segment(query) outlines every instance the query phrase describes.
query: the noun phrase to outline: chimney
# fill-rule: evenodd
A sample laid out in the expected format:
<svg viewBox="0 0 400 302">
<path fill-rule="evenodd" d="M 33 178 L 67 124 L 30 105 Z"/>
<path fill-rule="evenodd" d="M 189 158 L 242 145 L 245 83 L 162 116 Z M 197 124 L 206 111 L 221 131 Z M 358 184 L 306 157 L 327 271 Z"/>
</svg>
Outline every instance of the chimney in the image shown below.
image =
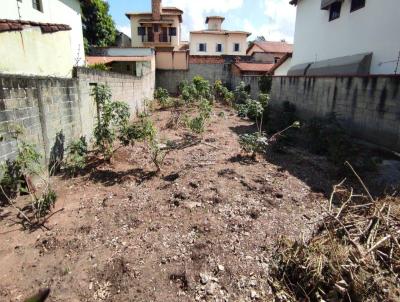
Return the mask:
<svg viewBox="0 0 400 302">
<path fill-rule="evenodd" d="M 152 0 L 152 18 L 157 21 L 161 20 L 162 5 L 161 4 L 162 0 Z"/>
</svg>

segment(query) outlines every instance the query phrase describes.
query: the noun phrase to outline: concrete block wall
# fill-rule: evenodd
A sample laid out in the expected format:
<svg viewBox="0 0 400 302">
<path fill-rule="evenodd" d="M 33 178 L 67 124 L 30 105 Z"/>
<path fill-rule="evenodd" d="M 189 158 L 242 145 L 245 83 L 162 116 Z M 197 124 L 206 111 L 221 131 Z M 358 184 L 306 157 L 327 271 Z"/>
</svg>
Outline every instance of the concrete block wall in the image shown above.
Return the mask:
<svg viewBox="0 0 400 302">
<path fill-rule="evenodd" d="M 400 153 L 400 76 L 364 76 L 362 77 L 274 77 L 271 94 L 271 105 L 278 105 L 288 101 L 296 105 L 299 115 L 305 118 L 316 117 L 323 117 L 330 113 L 334 112 L 339 120 L 352 135 L 362 139 L 385 147 Z M 253 79 L 252 90 L 257 91 L 258 87 L 254 85 L 257 79 Z"/>
<path fill-rule="evenodd" d="M 149 68 L 142 77 L 134 77 L 115 73 L 103 72 L 89 69 L 79 68 L 75 72 L 75 77 L 70 79 L 61 78 L 36 77 L 12 75 L 0 75 L 0 134 L 2 138 L 0 142 L 0 162 L 14 159 L 17 154 L 17 144 L 11 133 L 17 124 L 24 127 L 26 140 L 36 145 L 39 152 L 43 154 L 43 163 L 49 164 L 55 157 L 62 156 L 64 150 L 71 140 L 84 136 L 90 141 L 96 120 L 97 111 L 94 100 L 91 95 L 93 86 L 102 83 L 109 85 L 112 91 L 114 100 L 127 102 L 131 109 L 132 116 L 144 109 L 146 99 L 153 99 L 155 80 L 155 72 Z"/>
<path fill-rule="evenodd" d="M 171 94 L 175 94 L 178 92 L 178 88 L 179 84 L 185 80 L 190 81 L 195 77 L 199 75 L 203 77 L 211 83 L 214 83 L 216 80 L 220 80 L 231 88 L 231 82 L 232 76 L 230 63 L 225 63 L 222 61 L 217 61 L 213 63 L 203 63 L 197 58 L 195 62 L 192 58 L 191 61 L 196 63 L 189 63 L 189 70 L 156 70 L 156 87 L 161 87 L 167 89 Z"/>
</svg>

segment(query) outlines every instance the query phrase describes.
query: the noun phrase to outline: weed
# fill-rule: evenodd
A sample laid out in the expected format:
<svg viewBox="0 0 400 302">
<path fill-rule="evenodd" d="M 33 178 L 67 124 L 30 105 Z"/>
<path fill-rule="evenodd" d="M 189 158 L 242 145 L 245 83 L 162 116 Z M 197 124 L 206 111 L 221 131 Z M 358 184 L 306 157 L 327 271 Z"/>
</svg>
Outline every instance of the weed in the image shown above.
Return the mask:
<svg viewBox="0 0 400 302">
<path fill-rule="evenodd" d="M 260 79 L 258 85 L 259 83 L 259 88 L 262 93 L 265 94 L 269 94 L 271 90 L 272 86 L 272 77 L 270 76 L 263 75 Z"/>
<path fill-rule="evenodd" d="M 250 87 L 243 82 L 240 82 L 240 83 L 236 88 L 234 92 L 235 102 L 238 104 L 242 104 L 246 102 L 250 97 Z"/>
<path fill-rule="evenodd" d="M 159 87 L 160 88 L 157 88 L 154 94 L 155 99 L 157 100 L 162 108 L 167 108 L 171 106 L 171 103 L 169 94 L 167 90 L 163 88 Z"/>
<path fill-rule="evenodd" d="M 75 176 L 82 170 L 86 168 L 87 162 L 88 146 L 85 137 L 82 137 L 79 139 L 71 142 L 67 148 L 68 154 L 64 162 L 64 169 L 68 175 Z"/>
<path fill-rule="evenodd" d="M 99 151 L 103 156 L 105 160 L 110 160 L 114 152 L 113 145 L 118 133 L 123 131 L 123 130 L 127 125 L 130 117 L 129 106 L 123 102 L 115 102 L 111 101 L 111 90 L 105 85 L 99 85 L 92 90 L 97 104 L 98 112 L 98 122 L 94 130 L 95 144 Z"/>
</svg>

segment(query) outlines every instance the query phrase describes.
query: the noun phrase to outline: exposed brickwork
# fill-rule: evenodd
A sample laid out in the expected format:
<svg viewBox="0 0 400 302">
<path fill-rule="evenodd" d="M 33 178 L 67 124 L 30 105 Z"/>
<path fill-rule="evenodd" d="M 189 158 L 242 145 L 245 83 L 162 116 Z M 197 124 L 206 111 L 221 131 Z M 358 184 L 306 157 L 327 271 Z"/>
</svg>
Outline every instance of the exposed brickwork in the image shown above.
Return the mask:
<svg viewBox="0 0 400 302">
<path fill-rule="evenodd" d="M 163 1 L 159 0 L 152 0 L 152 16 L 153 20 L 160 20 L 161 18 L 162 9 L 161 8 L 162 4 L 160 3 Z"/>
<path fill-rule="evenodd" d="M 24 28 L 29 27 L 40 27 L 43 34 L 44 33 L 52 33 L 60 31 L 67 31 L 71 30 L 71 27 L 67 25 L 61 24 L 43 23 L 28 21 L 12 20 L 4 19 L 0 19 L 0 32 L 13 31 L 22 31 Z"/>
<path fill-rule="evenodd" d="M 225 62 L 224 58 L 221 56 L 189 56 L 189 63 L 192 64 L 224 64 Z"/>
</svg>

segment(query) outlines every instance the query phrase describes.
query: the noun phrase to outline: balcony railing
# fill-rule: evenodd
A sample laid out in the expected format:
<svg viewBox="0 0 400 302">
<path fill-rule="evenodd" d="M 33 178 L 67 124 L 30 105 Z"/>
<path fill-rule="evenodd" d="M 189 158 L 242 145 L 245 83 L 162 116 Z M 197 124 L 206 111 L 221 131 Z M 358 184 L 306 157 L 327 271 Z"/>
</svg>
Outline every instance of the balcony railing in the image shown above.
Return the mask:
<svg viewBox="0 0 400 302">
<path fill-rule="evenodd" d="M 142 37 L 142 42 L 145 43 L 171 43 L 171 36 L 167 35 L 160 34 L 159 37 L 158 41 L 156 41 L 155 35 L 146 35 Z"/>
</svg>

